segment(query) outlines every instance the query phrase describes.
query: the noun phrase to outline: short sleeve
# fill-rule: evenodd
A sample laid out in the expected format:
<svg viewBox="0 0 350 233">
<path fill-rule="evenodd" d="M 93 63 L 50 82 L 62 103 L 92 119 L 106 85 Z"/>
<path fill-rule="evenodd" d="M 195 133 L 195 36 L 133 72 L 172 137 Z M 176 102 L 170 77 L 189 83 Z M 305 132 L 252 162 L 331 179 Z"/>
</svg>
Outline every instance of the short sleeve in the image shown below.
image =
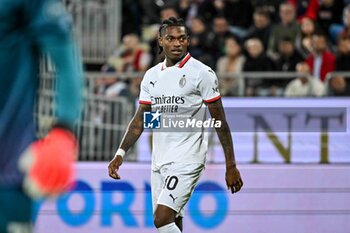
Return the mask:
<svg viewBox="0 0 350 233">
<path fill-rule="evenodd" d="M 151 100 L 151 96 L 149 90 L 149 85 L 148 81 L 147 81 L 150 74 L 149 75 L 150 71 L 146 72 L 143 79 L 141 83 L 140 89 L 139 102 L 141 104 L 152 104 Z"/>
<path fill-rule="evenodd" d="M 221 98 L 221 97 L 218 86 L 218 80 L 216 75 L 214 71 L 209 68 L 201 71 L 200 70 L 198 88 L 201 96 L 204 102 L 208 103 L 213 102 Z"/>
</svg>

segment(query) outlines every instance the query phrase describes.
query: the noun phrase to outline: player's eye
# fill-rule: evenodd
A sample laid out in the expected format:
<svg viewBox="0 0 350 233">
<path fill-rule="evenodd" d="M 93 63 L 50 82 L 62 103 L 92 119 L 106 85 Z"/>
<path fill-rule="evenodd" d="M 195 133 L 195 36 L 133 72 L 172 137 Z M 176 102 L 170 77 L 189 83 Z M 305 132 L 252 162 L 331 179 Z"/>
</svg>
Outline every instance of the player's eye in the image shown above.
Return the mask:
<svg viewBox="0 0 350 233">
<path fill-rule="evenodd" d="M 179 38 L 179 42 L 182 43 L 186 41 L 186 37 L 184 36 L 183 36 Z"/>
<path fill-rule="evenodd" d="M 174 38 L 172 37 L 168 37 L 165 39 L 169 42 L 173 42 Z"/>
<path fill-rule="evenodd" d="M 186 41 L 187 37 L 186 36 L 182 36 L 178 38 L 172 37 L 166 37 L 166 40 L 169 42 L 174 42 L 176 40 L 180 41 L 178 42 L 180 43 L 184 43 Z"/>
</svg>

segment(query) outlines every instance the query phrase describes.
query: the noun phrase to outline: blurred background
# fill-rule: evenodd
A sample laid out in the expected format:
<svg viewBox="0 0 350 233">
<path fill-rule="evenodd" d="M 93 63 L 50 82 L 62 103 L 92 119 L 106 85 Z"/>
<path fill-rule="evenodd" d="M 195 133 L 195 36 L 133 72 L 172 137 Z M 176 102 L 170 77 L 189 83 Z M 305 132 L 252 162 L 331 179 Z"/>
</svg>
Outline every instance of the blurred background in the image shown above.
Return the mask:
<svg viewBox="0 0 350 233">
<path fill-rule="evenodd" d="M 71 192 L 57 199 L 44 201 L 37 204 L 38 213 L 36 230 L 41 233 L 78 232 L 157 232 L 153 226 L 150 191 L 150 132 L 145 132 L 134 147 L 127 153 L 121 172 L 122 179 L 119 183 L 108 178 L 107 163 L 112 158 L 136 109 L 140 83 L 146 70 L 164 59 L 157 46 L 158 29 L 162 20 L 173 16 L 183 18 L 190 30 L 190 54 L 216 71 L 227 117 L 230 123 L 237 159 L 245 184 L 241 193 L 231 195 L 226 191 L 224 179 L 224 156 L 216 134 L 211 131 L 207 168 L 186 210 L 184 232 L 295 233 L 350 233 L 350 227 L 350 130 L 350 0 L 104 0 L 63 0 L 73 19 L 75 34 L 82 53 L 85 71 L 84 106 L 76 130 L 80 146 L 77 184 Z M 43 59 L 41 66 L 41 79 L 36 113 L 38 125 L 38 135 L 44 135 L 52 120 L 55 107 L 52 102 L 54 94 L 54 69 L 49 60 Z"/>
</svg>

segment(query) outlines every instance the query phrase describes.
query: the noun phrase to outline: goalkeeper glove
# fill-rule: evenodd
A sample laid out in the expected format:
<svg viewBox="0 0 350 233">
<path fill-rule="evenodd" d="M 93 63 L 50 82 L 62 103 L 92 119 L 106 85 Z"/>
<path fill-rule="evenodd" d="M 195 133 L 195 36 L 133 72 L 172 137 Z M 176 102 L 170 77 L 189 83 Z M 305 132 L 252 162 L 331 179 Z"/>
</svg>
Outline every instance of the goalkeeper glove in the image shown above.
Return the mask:
<svg viewBox="0 0 350 233">
<path fill-rule="evenodd" d="M 23 186 L 28 195 L 33 198 L 39 198 L 58 195 L 69 189 L 69 185 L 73 181 L 74 175 L 74 162 L 76 159 L 78 151 L 77 142 L 74 134 L 68 130 L 61 128 L 53 128 L 46 137 L 31 144 L 21 156 L 19 162 L 19 169 L 25 173 Z"/>
</svg>

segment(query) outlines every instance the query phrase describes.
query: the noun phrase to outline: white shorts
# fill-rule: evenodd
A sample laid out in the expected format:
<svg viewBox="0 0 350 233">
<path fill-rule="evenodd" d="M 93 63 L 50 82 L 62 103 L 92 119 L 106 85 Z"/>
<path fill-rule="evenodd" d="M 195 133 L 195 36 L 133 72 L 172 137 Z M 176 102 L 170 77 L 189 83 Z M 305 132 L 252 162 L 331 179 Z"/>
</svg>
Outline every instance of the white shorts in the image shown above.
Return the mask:
<svg viewBox="0 0 350 233">
<path fill-rule="evenodd" d="M 180 216 L 183 217 L 184 213 L 184 207 L 192 194 L 195 187 L 204 169 L 204 164 L 176 164 L 172 163 L 167 165 L 162 166 L 159 171 L 152 171 L 151 178 L 152 201 L 153 207 L 153 211 L 154 213 L 158 204 L 164 205 L 176 211 L 177 213 L 176 217 Z"/>
</svg>

